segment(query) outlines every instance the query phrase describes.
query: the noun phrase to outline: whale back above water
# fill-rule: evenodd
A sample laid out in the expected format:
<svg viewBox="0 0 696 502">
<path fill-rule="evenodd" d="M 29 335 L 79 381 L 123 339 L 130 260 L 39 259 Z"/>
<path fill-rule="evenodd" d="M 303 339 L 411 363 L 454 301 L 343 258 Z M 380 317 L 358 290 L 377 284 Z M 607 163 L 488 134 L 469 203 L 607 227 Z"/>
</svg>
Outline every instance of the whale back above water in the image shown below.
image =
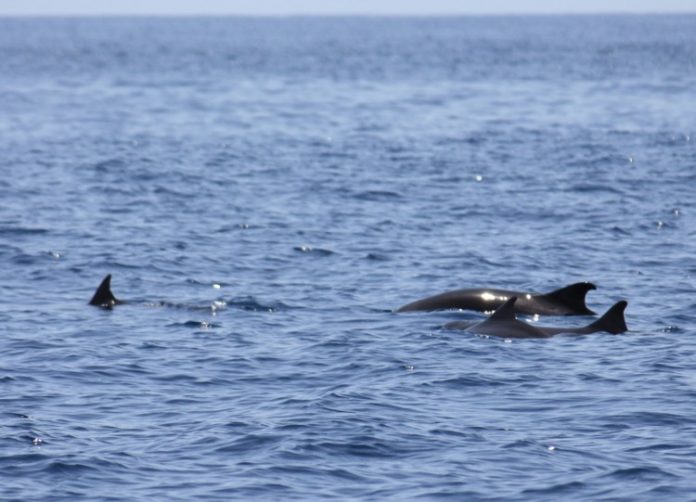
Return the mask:
<svg viewBox="0 0 696 502">
<path fill-rule="evenodd" d="M 509 299 L 489 317 L 483 321 L 479 322 L 456 321 L 445 324 L 444 329 L 464 330 L 479 334 L 509 338 L 547 338 L 561 333 L 570 334 L 589 334 L 597 332 L 607 332 L 613 334 L 618 334 L 627 331 L 624 315 L 627 302 L 622 300 L 613 305 L 603 316 L 586 326 L 574 328 L 570 327 L 549 327 L 535 326 L 517 319 L 515 315 L 515 305 L 518 298 L 513 296 Z"/>
<path fill-rule="evenodd" d="M 102 281 L 89 302 L 89 305 L 97 306 L 103 308 L 109 309 L 114 306 L 122 303 L 120 300 L 116 299 L 111 290 L 111 274 L 108 274 Z"/>
<path fill-rule="evenodd" d="M 425 311 L 454 309 L 482 311 L 493 311 L 499 308 L 512 297 L 517 297 L 514 307 L 516 313 L 531 315 L 592 315 L 596 313 L 586 307 L 585 298 L 588 291 L 596 289 L 595 285 L 589 282 L 575 283 L 545 294 L 531 293 L 489 288 L 479 288 L 463 289 L 446 292 L 419 300 L 405 305 L 397 309 L 396 312 Z"/>
</svg>

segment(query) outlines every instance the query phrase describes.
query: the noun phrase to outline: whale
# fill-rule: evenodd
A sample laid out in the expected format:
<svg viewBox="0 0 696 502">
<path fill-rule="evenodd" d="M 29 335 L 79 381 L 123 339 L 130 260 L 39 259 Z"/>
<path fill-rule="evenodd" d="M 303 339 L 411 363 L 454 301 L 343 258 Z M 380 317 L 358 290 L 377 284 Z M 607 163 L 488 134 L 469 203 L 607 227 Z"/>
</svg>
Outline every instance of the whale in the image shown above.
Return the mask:
<svg viewBox="0 0 696 502">
<path fill-rule="evenodd" d="M 512 297 L 516 297 L 517 301 L 513 302 L 516 313 L 530 315 L 592 315 L 596 314 L 586 306 L 585 298 L 588 291 L 596 289 L 595 285 L 589 282 L 579 282 L 561 288 L 545 294 L 531 293 L 489 288 L 483 288 L 461 289 L 442 293 L 409 303 L 398 308 L 395 312 L 427 311 L 453 309 L 468 310 L 491 312 L 499 308 Z"/>
<path fill-rule="evenodd" d="M 513 296 L 509 299 L 485 320 L 479 322 L 463 321 L 455 321 L 445 324 L 442 328 L 450 330 L 463 330 L 477 334 L 509 338 L 547 338 L 559 334 L 567 334 L 582 335 L 600 332 L 607 332 L 613 334 L 619 334 L 628 330 L 625 322 L 624 313 L 628 303 L 624 300 L 617 302 L 610 308 L 597 320 L 583 327 L 547 327 L 537 326 L 518 320 L 515 314 L 517 297 Z"/>
<path fill-rule="evenodd" d="M 117 305 L 125 303 L 122 301 L 117 299 L 113 294 L 111 290 L 111 274 L 108 274 L 102 281 L 89 302 L 89 305 L 95 306 L 106 309 L 110 309 Z"/>
<path fill-rule="evenodd" d="M 111 274 L 107 274 L 102 280 L 88 304 L 100 308 L 109 310 L 118 305 L 140 306 L 150 308 L 169 308 L 199 312 L 213 312 L 213 316 L 217 311 L 231 307 L 249 311 L 273 312 L 286 306 L 281 302 L 259 303 L 254 297 L 249 295 L 235 298 L 229 300 L 220 298 L 210 302 L 196 303 L 174 302 L 166 300 L 119 299 L 115 297 L 111 289 Z"/>
</svg>

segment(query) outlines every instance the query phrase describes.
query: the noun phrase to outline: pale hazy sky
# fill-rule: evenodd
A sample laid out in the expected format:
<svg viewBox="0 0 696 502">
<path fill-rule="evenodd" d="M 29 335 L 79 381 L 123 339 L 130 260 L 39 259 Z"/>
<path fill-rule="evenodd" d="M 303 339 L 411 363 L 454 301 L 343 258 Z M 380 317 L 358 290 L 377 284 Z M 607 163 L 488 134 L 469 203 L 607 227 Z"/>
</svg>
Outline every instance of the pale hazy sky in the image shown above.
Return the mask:
<svg viewBox="0 0 696 502">
<path fill-rule="evenodd" d="M 0 15 L 102 15 L 106 14 L 129 15 L 192 15 L 196 14 L 261 15 L 364 14 L 399 14 L 404 15 L 455 14 L 564 13 L 595 13 L 696 12 L 696 0 L 0 0 Z"/>
</svg>

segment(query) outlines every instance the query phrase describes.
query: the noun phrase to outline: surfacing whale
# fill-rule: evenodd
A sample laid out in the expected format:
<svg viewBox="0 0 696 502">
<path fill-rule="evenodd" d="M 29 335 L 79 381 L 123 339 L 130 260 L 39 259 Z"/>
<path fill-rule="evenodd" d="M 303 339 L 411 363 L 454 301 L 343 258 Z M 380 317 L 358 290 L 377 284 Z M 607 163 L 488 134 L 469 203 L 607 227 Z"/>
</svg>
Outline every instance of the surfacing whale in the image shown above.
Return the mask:
<svg viewBox="0 0 696 502">
<path fill-rule="evenodd" d="M 246 296 L 234 298 L 230 300 L 219 298 L 211 302 L 199 303 L 183 303 L 164 300 L 151 301 L 125 300 L 117 299 L 111 290 L 111 274 L 108 274 L 102 281 L 89 302 L 90 305 L 105 309 L 111 309 L 115 306 L 125 304 L 134 305 L 138 305 L 151 308 L 158 308 L 162 307 L 186 310 L 200 312 L 215 312 L 232 307 L 238 309 L 250 311 L 272 312 L 287 307 L 282 302 L 262 303 L 258 301 L 252 296 Z"/>
<path fill-rule="evenodd" d="M 446 292 L 410 303 L 398 308 L 395 312 L 424 311 L 455 309 L 485 311 L 492 311 L 499 308 L 508 300 L 514 296 L 518 299 L 514 304 L 516 313 L 531 315 L 591 315 L 596 314 L 585 305 L 585 297 L 588 291 L 596 289 L 594 284 L 587 282 L 579 282 L 545 294 L 530 293 L 498 289 L 484 288 L 463 289 Z"/>
<path fill-rule="evenodd" d="M 624 315 L 627 302 L 622 300 L 613 305 L 603 316 L 587 326 L 575 328 L 569 327 L 547 327 L 535 326 L 516 319 L 515 314 L 515 304 L 518 299 L 514 296 L 509 299 L 490 316 L 486 320 L 479 322 L 456 321 L 445 324 L 444 329 L 463 330 L 479 334 L 509 338 L 547 338 L 560 333 L 581 335 L 599 332 L 607 332 L 613 334 L 618 334 L 627 331 Z"/>
<path fill-rule="evenodd" d="M 91 305 L 107 309 L 113 308 L 116 305 L 122 304 L 123 302 L 115 298 L 111 290 L 111 274 L 108 274 L 102 281 L 88 304 Z"/>
</svg>

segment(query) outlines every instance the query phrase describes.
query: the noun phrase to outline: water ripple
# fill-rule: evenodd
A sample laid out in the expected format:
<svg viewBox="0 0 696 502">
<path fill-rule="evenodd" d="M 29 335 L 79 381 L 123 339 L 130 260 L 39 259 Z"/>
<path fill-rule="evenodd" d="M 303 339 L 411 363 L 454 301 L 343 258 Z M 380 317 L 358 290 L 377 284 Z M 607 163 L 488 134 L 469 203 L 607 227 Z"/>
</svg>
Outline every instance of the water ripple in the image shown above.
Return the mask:
<svg viewBox="0 0 696 502">
<path fill-rule="evenodd" d="M 696 493 L 693 401 L 696 396 L 694 139 L 696 135 L 693 59 L 696 37 L 692 16 L 366 18 L 0 18 L 0 118 L 2 166 L 0 212 L 0 500 L 529 500 L 686 500 Z M 480 312 L 393 313 L 395 306 L 438 292 L 473 286 L 541 292 L 588 279 L 599 285 L 587 301 L 597 313 L 626 298 L 629 333 L 614 338 L 603 334 L 519 342 L 445 332 L 438 327 L 454 319 L 483 320 Z M 99 277 L 112 273 L 116 296 L 126 302 L 107 311 L 87 305 Z M 542 325 L 583 324 L 591 319 L 523 319 Z"/>
</svg>

